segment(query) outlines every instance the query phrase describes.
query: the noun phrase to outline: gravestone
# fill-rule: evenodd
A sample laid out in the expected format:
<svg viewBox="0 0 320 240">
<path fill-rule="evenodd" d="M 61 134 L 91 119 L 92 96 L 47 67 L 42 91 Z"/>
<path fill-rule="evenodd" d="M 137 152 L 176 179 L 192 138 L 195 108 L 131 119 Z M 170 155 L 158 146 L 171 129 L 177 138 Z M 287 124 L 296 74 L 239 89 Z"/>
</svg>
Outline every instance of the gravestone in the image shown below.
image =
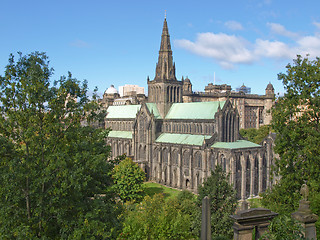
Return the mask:
<svg viewBox="0 0 320 240">
<path fill-rule="evenodd" d="M 274 217 L 278 215 L 278 214 L 268 209 L 262 208 L 254 208 L 240 211 L 235 215 L 230 216 L 234 221 L 233 227 L 234 233 L 234 240 L 252 240 L 253 232 L 255 229 L 255 239 L 257 239 L 263 235 L 263 233 L 267 231 L 270 222 Z"/>
<path fill-rule="evenodd" d="M 211 240 L 211 221 L 210 202 L 210 198 L 207 196 L 203 198 L 202 203 L 202 212 L 201 231 L 201 240 Z"/>
</svg>

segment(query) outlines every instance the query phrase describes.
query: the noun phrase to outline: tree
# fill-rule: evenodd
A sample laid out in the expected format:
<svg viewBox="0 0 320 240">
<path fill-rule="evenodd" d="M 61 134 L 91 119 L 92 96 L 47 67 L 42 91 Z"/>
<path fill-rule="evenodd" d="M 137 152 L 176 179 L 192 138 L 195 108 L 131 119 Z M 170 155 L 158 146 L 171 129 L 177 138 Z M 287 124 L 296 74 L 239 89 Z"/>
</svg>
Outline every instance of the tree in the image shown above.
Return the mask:
<svg viewBox="0 0 320 240">
<path fill-rule="evenodd" d="M 235 213 L 237 204 L 236 193 L 232 185 L 229 184 L 227 174 L 222 170 L 221 166 L 217 165 L 215 169 L 203 184 L 198 189 L 198 194 L 199 192 L 197 203 L 199 207 L 198 213 L 195 219 L 195 231 L 199 237 L 200 236 L 201 224 L 201 209 L 202 199 L 206 196 L 210 197 L 211 220 L 211 227 L 212 237 L 215 238 L 224 236 L 232 238 L 233 234 L 232 227 L 233 222 L 229 216 Z"/>
<path fill-rule="evenodd" d="M 286 92 L 283 97 L 279 97 L 275 106 L 272 110 L 272 128 L 277 134 L 275 145 L 275 152 L 279 154 L 279 158 L 275 163 L 274 172 L 276 176 L 281 176 L 281 180 L 263 195 L 262 203 L 266 206 L 281 213 L 286 214 L 292 213 L 298 207 L 298 202 L 301 197 L 299 193 L 302 184 L 306 181 L 310 188 L 311 208 L 318 216 L 320 212 L 319 206 L 320 192 L 320 187 L 319 183 L 320 179 L 320 147 L 319 149 L 320 136 L 320 59 L 310 60 L 306 57 L 297 56 L 293 63 L 286 66 L 286 73 L 282 73 L 278 74 L 278 79 L 282 81 Z"/>
<path fill-rule="evenodd" d="M 265 137 L 267 137 L 271 130 L 271 126 L 269 125 L 265 125 L 257 129 L 253 128 L 245 129 L 240 129 L 240 135 L 245 138 L 252 142 L 259 144 L 260 144 Z"/>
<path fill-rule="evenodd" d="M 128 209 L 125 215 L 125 219 L 122 232 L 118 237 L 119 240 L 126 239 L 174 239 L 178 240 L 183 239 L 195 239 L 195 238 L 190 229 L 191 229 L 192 216 L 186 212 L 190 211 L 184 207 L 183 202 L 179 202 L 177 198 L 173 198 L 166 201 L 165 200 L 162 194 L 156 194 L 152 197 L 147 195 L 141 203 L 134 206 L 133 210 Z"/>
<path fill-rule="evenodd" d="M 135 163 L 129 158 L 125 158 L 114 168 L 112 176 L 115 182 L 114 187 L 120 198 L 123 202 L 130 201 L 139 201 L 143 198 L 144 192 L 144 188 L 143 183 L 145 180 L 145 174 L 143 170 Z"/>
<path fill-rule="evenodd" d="M 24 56 L 20 53 L 17 62 L 12 54 L 9 59 L 9 63 L 6 67 L 4 77 L 0 77 L 0 177 L 0 239 L 31 239 L 35 238 L 50 239 L 79 239 L 88 238 L 103 239 L 112 237 L 118 224 L 117 217 L 119 210 L 114 201 L 114 195 L 110 188 L 112 184 L 111 173 L 113 165 L 107 162 L 110 150 L 105 143 L 106 131 L 102 129 L 95 129 L 89 126 L 82 126 L 81 121 L 85 119 L 89 120 L 94 118 L 94 113 L 98 108 L 97 102 L 88 100 L 86 81 L 80 87 L 80 82 L 73 78 L 69 72 L 69 77 L 62 77 L 50 87 L 50 78 L 54 70 L 49 67 L 48 57 L 43 53 L 36 52 Z"/>
<path fill-rule="evenodd" d="M 270 224 L 268 228 L 270 230 L 265 233 L 264 233 L 260 239 L 265 240 L 271 239 L 274 240 L 281 240 L 285 239 L 290 240 L 305 240 L 305 236 L 304 238 L 303 233 L 302 225 L 300 224 L 295 220 L 290 217 L 292 216 L 281 215 L 279 215 L 273 219 Z"/>
</svg>

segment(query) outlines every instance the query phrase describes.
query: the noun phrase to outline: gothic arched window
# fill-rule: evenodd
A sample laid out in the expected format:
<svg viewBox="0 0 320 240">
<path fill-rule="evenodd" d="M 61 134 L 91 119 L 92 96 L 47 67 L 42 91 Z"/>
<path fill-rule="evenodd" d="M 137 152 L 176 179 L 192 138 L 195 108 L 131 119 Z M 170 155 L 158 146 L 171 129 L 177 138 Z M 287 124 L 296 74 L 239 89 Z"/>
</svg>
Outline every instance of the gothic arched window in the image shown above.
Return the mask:
<svg viewBox="0 0 320 240">
<path fill-rule="evenodd" d="M 202 157 L 200 152 L 196 152 L 195 157 L 195 167 L 200 168 L 202 168 Z"/>
<path fill-rule="evenodd" d="M 184 151 L 183 154 L 183 166 L 185 167 L 189 167 L 190 155 L 191 154 L 187 151 Z"/>
<path fill-rule="evenodd" d="M 223 170 L 226 171 L 226 167 L 227 169 L 226 164 L 226 159 L 224 155 L 221 155 L 220 159 L 220 163 Z"/>
<path fill-rule="evenodd" d="M 172 158 L 171 156 L 172 162 L 173 165 L 178 165 L 178 151 L 176 150 L 175 149 L 172 153 Z"/>
<path fill-rule="evenodd" d="M 164 150 L 163 148 L 162 155 L 162 163 L 167 164 L 168 164 L 168 150 L 166 147 Z"/>
<path fill-rule="evenodd" d="M 210 167 L 213 172 L 215 169 L 215 164 L 216 166 L 215 162 L 215 158 L 213 153 L 211 153 L 209 157 L 210 161 Z"/>
<path fill-rule="evenodd" d="M 140 143 L 145 143 L 146 141 L 147 129 L 146 124 L 147 126 L 147 120 L 146 116 L 142 115 L 140 116 L 139 125 L 139 137 Z"/>
</svg>

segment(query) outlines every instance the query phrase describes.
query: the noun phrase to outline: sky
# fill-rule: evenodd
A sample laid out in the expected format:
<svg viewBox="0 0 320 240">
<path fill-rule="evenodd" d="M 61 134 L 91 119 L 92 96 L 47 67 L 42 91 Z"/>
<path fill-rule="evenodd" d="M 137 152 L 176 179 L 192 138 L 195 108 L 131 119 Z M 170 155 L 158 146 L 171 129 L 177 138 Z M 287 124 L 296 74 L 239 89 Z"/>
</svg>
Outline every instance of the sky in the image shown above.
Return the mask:
<svg viewBox="0 0 320 240">
<path fill-rule="evenodd" d="M 286 72 L 286 65 L 293 62 L 297 54 L 304 56 L 308 54 L 311 59 L 320 55 L 320 0 L 299 1 L 295 0 L 227 0 L 223 1 L 187 0 L 145 0 L 141 1 L 137 0 L 78 0 L 50 1 L 0 0 L 0 75 L 4 74 L 10 53 L 17 54 L 20 50 L 24 55 L 35 51 L 44 52 L 49 56 L 50 64 L 54 69 L 53 82 L 69 72 L 79 80 L 87 80 L 91 91 L 96 85 L 102 94 L 112 83 L 116 88 L 125 84 L 135 84 L 147 88 L 147 77 L 154 78 L 164 18 L 166 13 L 174 60 L 176 64 L 176 77 L 180 80 L 183 76 L 189 78 L 193 85 L 193 91 L 204 91 L 204 87 L 210 83 L 231 85 L 234 90 L 244 84 L 251 88 L 252 93 L 263 94 L 268 83 L 273 83 L 276 93 L 284 94 L 282 82 L 278 80 L 277 73 Z"/>
</svg>

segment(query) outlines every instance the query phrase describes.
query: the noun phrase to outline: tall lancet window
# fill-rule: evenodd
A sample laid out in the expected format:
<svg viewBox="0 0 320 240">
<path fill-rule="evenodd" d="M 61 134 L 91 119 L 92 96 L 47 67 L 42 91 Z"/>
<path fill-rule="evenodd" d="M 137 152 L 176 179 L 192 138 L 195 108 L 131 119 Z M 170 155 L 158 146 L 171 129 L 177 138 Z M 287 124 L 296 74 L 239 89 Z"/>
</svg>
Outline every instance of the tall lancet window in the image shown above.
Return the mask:
<svg viewBox="0 0 320 240">
<path fill-rule="evenodd" d="M 147 126 L 146 121 L 147 121 L 146 116 L 142 115 L 141 117 L 140 115 L 139 126 L 139 142 L 144 143 L 146 142 L 146 135 L 147 133 L 146 124 Z"/>
</svg>

